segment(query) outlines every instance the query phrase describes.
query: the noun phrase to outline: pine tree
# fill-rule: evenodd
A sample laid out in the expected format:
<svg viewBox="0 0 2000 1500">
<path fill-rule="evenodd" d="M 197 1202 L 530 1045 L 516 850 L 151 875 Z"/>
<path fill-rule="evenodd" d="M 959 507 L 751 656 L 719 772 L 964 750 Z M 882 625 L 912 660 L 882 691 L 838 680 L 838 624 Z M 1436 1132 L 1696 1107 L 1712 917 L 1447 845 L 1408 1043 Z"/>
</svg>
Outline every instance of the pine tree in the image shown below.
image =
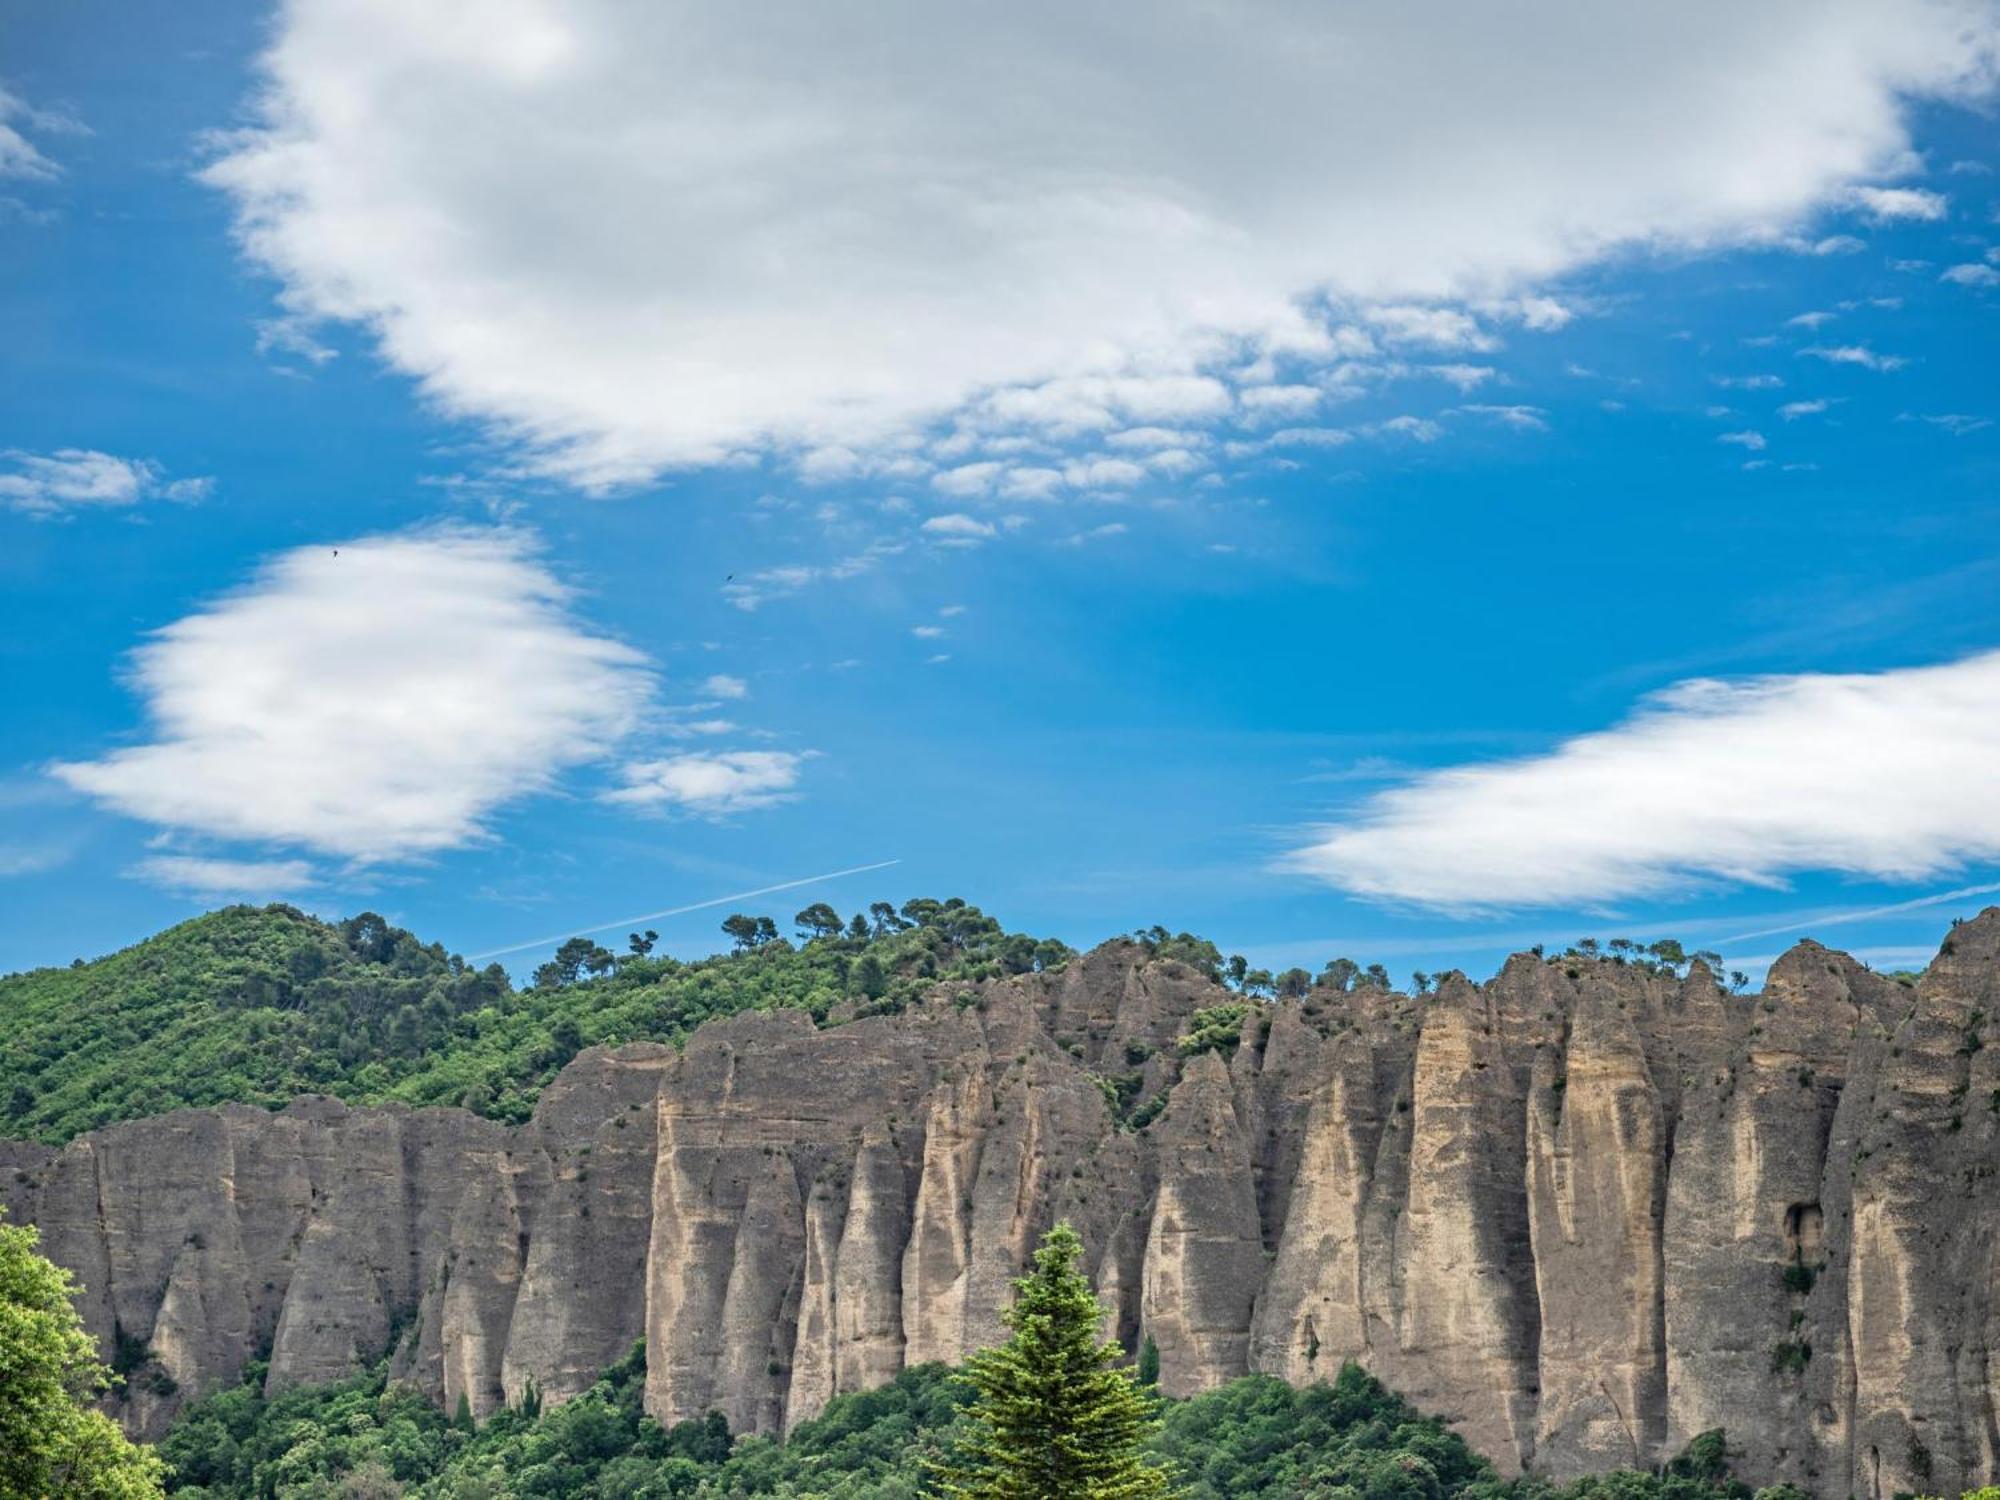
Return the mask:
<svg viewBox="0 0 2000 1500">
<path fill-rule="evenodd" d="M 1165 1469 L 1141 1455 L 1140 1445 L 1157 1424 L 1153 1403 L 1122 1367 L 1123 1350 L 1100 1336 L 1105 1310 L 1076 1266 L 1083 1246 L 1071 1226 L 1061 1222 L 1043 1238 L 1031 1274 L 1016 1281 L 1014 1303 L 1002 1316 L 1012 1335 L 1004 1345 L 973 1355 L 963 1375 L 977 1393 L 966 1414 L 967 1429 L 948 1462 L 936 1468 L 944 1494 L 954 1500 L 1169 1500 L 1179 1492 Z"/>
</svg>

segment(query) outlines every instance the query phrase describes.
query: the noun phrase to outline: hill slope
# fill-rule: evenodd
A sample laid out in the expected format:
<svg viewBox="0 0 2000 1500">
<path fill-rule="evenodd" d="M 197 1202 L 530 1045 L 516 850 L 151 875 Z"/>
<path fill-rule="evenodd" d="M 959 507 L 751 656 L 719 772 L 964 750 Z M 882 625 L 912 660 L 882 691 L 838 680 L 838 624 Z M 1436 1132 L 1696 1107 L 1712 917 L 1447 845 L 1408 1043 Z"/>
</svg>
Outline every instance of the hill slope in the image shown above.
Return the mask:
<svg viewBox="0 0 2000 1500">
<path fill-rule="evenodd" d="M 510 1123 L 526 1119 L 543 1087 L 585 1045 L 639 1040 L 678 1041 L 703 1020 L 748 1009 L 798 1007 L 823 1020 L 836 1009 L 895 1009 L 932 979 L 1020 972 L 1061 962 L 1067 949 L 1011 933 L 965 902 L 915 900 L 897 912 L 878 902 L 872 920 L 861 918 L 796 949 L 767 924 L 744 951 L 691 963 L 634 954 L 618 957 L 579 939 L 520 992 L 497 964 L 479 970 L 369 913 L 331 925 L 288 906 L 232 907 L 197 918 L 97 961 L 0 977 L 0 1137 L 59 1143 L 89 1129 L 185 1107 L 233 1102 L 275 1107 L 300 1094 L 328 1094 L 356 1103 L 457 1104 Z"/>
</svg>

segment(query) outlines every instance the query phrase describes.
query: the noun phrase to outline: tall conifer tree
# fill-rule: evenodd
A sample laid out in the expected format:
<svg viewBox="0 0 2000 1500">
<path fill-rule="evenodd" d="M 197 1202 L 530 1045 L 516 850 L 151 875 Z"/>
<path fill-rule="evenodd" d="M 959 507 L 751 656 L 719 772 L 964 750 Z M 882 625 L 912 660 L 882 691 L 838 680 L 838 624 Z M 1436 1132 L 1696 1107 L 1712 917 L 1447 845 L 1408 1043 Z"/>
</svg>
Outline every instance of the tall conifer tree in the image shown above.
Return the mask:
<svg viewBox="0 0 2000 1500">
<path fill-rule="evenodd" d="M 1157 1425 L 1153 1401 L 1122 1367 L 1123 1353 L 1118 1344 L 1100 1337 L 1105 1310 L 1076 1266 L 1083 1246 L 1071 1226 L 1061 1222 L 1046 1235 L 1035 1256 L 1033 1272 L 1015 1282 L 1015 1302 L 1002 1316 L 1012 1335 L 1004 1345 L 975 1354 L 966 1364 L 965 1377 L 978 1393 L 966 1413 L 967 1429 L 950 1460 L 937 1470 L 945 1494 L 953 1500 L 1169 1500 L 1179 1493 L 1167 1470 L 1141 1453 L 1140 1446 Z"/>
</svg>

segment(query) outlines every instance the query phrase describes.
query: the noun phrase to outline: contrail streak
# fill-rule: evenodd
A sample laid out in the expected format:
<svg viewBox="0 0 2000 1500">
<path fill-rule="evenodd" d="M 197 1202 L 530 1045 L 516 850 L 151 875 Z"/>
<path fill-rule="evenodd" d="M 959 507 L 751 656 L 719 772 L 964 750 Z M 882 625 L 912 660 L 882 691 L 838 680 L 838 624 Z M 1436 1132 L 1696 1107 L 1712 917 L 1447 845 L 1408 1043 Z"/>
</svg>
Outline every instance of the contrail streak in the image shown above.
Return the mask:
<svg viewBox="0 0 2000 1500">
<path fill-rule="evenodd" d="M 1987 883 L 1934 894 L 1894 904 L 1821 916 L 1804 921 L 1735 934 L 1715 941 L 1724 944 L 1891 915 L 1974 896 L 1990 894 L 2000 890 L 2000 883 Z"/>
<path fill-rule="evenodd" d="M 577 929 L 558 935 L 530 940 L 469 955 L 468 961 L 491 958 L 560 942 L 570 936 L 594 934 L 653 920 L 663 919 L 843 877 L 884 869 L 899 864 L 901 859 L 892 859 L 770 885 L 757 889 L 725 895 L 673 908 L 615 920 Z"/>
</svg>

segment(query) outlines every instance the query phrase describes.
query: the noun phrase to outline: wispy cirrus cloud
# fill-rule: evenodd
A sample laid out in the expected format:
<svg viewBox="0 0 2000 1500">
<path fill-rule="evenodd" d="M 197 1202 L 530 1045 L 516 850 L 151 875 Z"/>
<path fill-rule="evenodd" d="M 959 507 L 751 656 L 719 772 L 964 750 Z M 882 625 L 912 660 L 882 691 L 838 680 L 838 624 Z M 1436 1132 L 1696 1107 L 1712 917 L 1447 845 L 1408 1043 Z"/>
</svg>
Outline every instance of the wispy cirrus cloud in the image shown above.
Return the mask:
<svg viewBox="0 0 2000 1500">
<path fill-rule="evenodd" d="M 213 480 L 206 477 L 169 479 L 160 464 L 150 459 L 129 459 L 92 449 L 66 448 L 44 454 L 15 449 L 0 451 L 0 505 L 45 518 L 83 509 L 129 507 L 150 499 L 190 502 L 206 498 L 213 490 Z"/>
<path fill-rule="evenodd" d="M 221 899 L 271 899 L 296 894 L 317 885 L 319 876 L 309 862 L 297 859 L 271 860 L 241 860 L 192 855 L 162 854 L 143 858 L 127 872 L 130 876 L 187 897 L 205 901 Z"/>
<path fill-rule="evenodd" d="M 1648 700 L 1621 725 L 1569 739 L 1543 754 L 1427 772 L 1365 800 L 1352 817 L 1316 830 L 1284 866 L 1366 897 L 1447 909 L 1595 906 L 1715 884 L 1780 885 L 1800 871 L 1826 871 L 1911 882 L 2000 858 L 2000 651 L 1946 664 L 1869 674 L 1813 674 L 1683 682 Z"/>
<path fill-rule="evenodd" d="M 1880 354 L 1866 345 L 1853 344 L 1834 346 L 1815 346 L 1798 351 L 1802 356 L 1817 359 L 1830 364 L 1850 365 L 1878 372 L 1891 372 L 1905 367 L 1909 362 L 1905 356 Z"/>
<path fill-rule="evenodd" d="M 60 135 L 89 134 L 81 122 L 64 111 L 37 108 L 4 88 L 0 88 L 0 179 L 8 178 L 47 181 L 61 176 L 62 168 L 31 141 L 26 131 Z"/>
</svg>

